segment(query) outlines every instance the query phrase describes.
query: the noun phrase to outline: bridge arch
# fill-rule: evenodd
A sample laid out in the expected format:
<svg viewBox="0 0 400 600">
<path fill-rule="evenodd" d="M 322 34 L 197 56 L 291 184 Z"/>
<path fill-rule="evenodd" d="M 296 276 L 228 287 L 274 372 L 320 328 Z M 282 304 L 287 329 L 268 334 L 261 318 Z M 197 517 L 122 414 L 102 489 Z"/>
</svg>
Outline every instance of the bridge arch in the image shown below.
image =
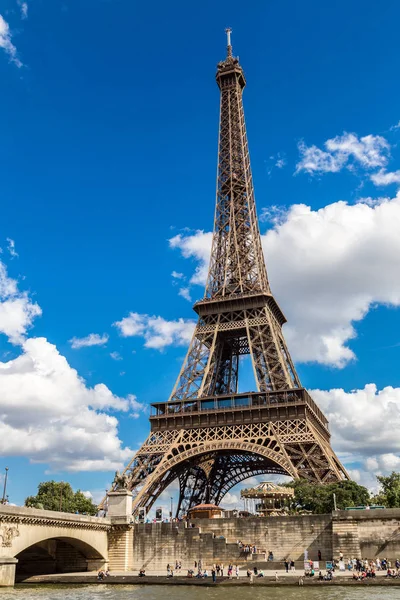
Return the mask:
<svg viewBox="0 0 400 600">
<path fill-rule="evenodd" d="M 15 557 L 30 547 L 53 539 L 63 540 L 75 547 L 89 559 L 91 558 L 96 559 L 100 558 L 107 559 L 107 536 L 106 532 L 89 529 L 72 528 L 62 528 L 58 526 L 50 526 L 45 524 L 36 526 L 21 524 L 16 529 L 9 555 Z"/>
<path fill-rule="evenodd" d="M 72 537 L 69 535 L 59 535 L 56 537 L 49 537 L 41 539 L 26 547 L 14 556 L 18 561 L 16 568 L 16 574 L 17 580 L 34 575 L 90 571 L 104 567 L 106 563 L 106 557 L 101 554 L 100 549 L 97 549 L 81 539 Z"/>
</svg>

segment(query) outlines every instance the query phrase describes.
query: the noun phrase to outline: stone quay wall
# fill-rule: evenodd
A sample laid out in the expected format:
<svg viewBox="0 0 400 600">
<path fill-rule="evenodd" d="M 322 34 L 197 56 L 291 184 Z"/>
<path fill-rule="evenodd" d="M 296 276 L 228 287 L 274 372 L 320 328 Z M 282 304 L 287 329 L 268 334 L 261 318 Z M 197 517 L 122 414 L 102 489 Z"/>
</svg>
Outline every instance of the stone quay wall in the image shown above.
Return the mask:
<svg viewBox="0 0 400 600">
<path fill-rule="evenodd" d="M 332 559 L 332 515 L 303 516 L 263 518 L 242 518 L 199 519 L 194 522 L 195 527 L 187 527 L 185 523 L 163 523 L 135 524 L 134 529 L 133 564 L 134 570 L 144 568 L 148 571 L 157 570 L 165 570 L 167 563 L 174 565 L 176 560 L 181 561 L 183 570 L 194 567 L 194 561 L 201 559 L 203 565 L 209 567 L 216 562 L 226 565 L 230 562 L 244 566 L 249 556 L 237 544 L 238 539 L 244 544 L 256 545 L 258 555 L 253 558 L 260 564 L 266 561 L 264 553 L 273 552 L 275 561 L 282 561 L 289 556 L 294 561 L 303 560 L 305 550 L 309 552 L 309 557 L 317 559 L 319 549 L 325 559 Z"/>
<path fill-rule="evenodd" d="M 335 557 L 341 551 L 345 558 L 351 557 L 374 558 L 387 558 L 392 560 L 400 557 L 400 509 L 347 511 L 336 511 L 332 513 L 332 529 L 333 535 L 332 544 Z"/>
<path fill-rule="evenodd" d="M 134 525 L 132 566 L 135 571 L 145 567 L 147 572 L 165 570 L 168 563 L 174 565 L 176 560 L 181 561 L 183 570 L 194 567 L 194 562 L 201 559 L 204 567 L 209 567 L 216 562 L 226 565 L 230 562 L 246 567 L 249 558 L 237 544 L 238 539 L 245 544 L 257 545 L 257 555 L 252 557 L 253 562 L 264 568 L 271 566 L 266 563 L 264 553 L 273 552 L 275 565 L 287 558 L 297 561 L 303 561 L 306 550 L 310 559 L 317 560 L 320 549 L 323 561 L 339 558 L 339 552 L 343 552 L 344 558 L 400 558 L 400 509 L 377 510 L 336 511 L 328 515 L 312 515 L 277 517 L 196 519 L 192 528 L 185 523 L 154 523 Z"/>
</svg>

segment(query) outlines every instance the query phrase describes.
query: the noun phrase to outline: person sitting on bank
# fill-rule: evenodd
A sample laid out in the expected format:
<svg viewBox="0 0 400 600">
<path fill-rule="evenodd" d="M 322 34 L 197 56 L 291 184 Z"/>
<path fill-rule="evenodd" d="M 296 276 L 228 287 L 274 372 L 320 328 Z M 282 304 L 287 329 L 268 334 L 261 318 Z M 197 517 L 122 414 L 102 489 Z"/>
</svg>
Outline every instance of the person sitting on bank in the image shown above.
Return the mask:
<svg viewBox="0 0 400 600">
<path fill-rule="evenodd" d="M 264 573 L 263 570 L 260 570 L 257 576 L 258 577 L 264 577 Z"/>
<path fill-rule="evenodd" d="M 319 581 L 324 580 L 324 575 L 323 577 L 322 571 L 319 571 L 318 581 L 319 579 Z"/>
<path fill-rule="evenodd" d="M 144 577 L 145 575 L 145 569 L 141 569 L 139 572 L 139 577 Z"/>
</svg>

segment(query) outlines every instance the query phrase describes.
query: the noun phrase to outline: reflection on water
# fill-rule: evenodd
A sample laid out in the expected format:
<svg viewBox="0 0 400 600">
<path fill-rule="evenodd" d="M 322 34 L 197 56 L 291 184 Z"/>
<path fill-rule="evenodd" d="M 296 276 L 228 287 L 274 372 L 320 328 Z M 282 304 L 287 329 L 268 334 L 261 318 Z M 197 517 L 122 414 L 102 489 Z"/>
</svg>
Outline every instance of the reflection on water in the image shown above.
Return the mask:
<svg viewBox="0 0 400 600">
<path fill-rule="evenodd" d="M 324 586 L 299 588 L 295 587 L 231 587 L 227 588 L 174 586 L 117 586 L 105 585 L 69 586 L 18 586 L 14 589 L 0 588 L 0 600 L 167 600 L 205 600 L 205 595 L 208 600 L 322 600 L 395 600 L 400 600 L 400 587 L 368 587 L 360 585 L 360 587 L 338 587 Z"/>
</svg>

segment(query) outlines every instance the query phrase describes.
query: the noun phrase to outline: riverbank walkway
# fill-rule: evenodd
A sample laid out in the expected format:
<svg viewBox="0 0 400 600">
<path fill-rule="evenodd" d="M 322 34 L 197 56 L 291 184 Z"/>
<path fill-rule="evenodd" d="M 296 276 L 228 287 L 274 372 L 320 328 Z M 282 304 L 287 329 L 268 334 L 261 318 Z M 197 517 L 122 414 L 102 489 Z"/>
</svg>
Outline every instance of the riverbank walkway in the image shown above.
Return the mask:
<svg viewBox="0 0 400 600">
<path fill-rule="evenodd" d="M 21 579 L 16 583 L 33 584 L 92 584 L 97 583 L 101 585 L 107 584 L 130 585 L 204 585 L 208 586 L 219 585 L 228 586 L 233 585 L 299 585 L 300 576 L 304 585 L 356 585 L 360 586 L 371 585 L 389 585 L 400 586 L 400 578 L 386 577 L 386 571 L 378 571 L 375 578 L 366 578 L 362 581 L 353 580 L 353 573 L 348 571 L 335 573 L 332 581 L 320 581 L 317 576 L 311 577 L 305 577 L 304 572 L 296 571 L 287 573 L 284 569 L 276 572 L 268 571 L 264 577 L 258 577 L 254 576 L 252 584 L 244 571 L 239 573 L 239 578 L 218 577 L 214 584 L 211 577 L 201 578 L 189 578 L 185 573 L 174 575 L 174 578 L 167 577 L 166 572 L 153 571 L 144 577 L 138 577 L 137 572 L 110 572 L 109 576 L 100 582 L 94 572 L 88 572 L 32 576 Z"/>
</svg>

